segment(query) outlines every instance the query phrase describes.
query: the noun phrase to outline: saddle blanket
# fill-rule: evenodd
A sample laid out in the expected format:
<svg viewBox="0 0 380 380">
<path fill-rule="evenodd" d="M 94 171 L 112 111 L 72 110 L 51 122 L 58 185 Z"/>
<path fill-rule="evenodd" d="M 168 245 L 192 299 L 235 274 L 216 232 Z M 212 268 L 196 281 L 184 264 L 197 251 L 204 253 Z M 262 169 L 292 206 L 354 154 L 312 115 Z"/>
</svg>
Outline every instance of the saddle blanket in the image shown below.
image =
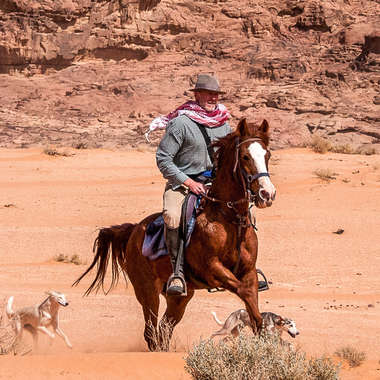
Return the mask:
<svg viewBox="0 0 380 380">
<path fill-rule="evenodd" d="M 161 214 L 147 226 L 142 249 L 142 254 L 151 260 L 155 260 L 160 257 L 168 254 L 164 236 L 164 222 L 162 214 Z M 190 238 L 194 228 L 196 220 L 196 212 L 200 202 L 201 197 L 199 197 L 193 194 L 189 194 L 188 198 L 186 201 L 186 211 L 184 216 L 186 227 L 185 234 L 186 238 L 185 247 L 187 247 L 190 241 Z"/>
</svg>

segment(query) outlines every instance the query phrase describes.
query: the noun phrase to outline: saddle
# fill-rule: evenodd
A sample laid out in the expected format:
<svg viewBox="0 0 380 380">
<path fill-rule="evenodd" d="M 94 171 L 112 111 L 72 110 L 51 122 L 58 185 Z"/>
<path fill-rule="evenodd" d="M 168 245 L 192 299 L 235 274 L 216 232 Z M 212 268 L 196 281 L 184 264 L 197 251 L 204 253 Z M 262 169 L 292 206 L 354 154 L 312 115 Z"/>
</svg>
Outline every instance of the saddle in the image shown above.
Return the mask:
<svg viewBox="0 0 380 380">
<path fill-rule="evenodd" d="M 142 249 L 142 254 L 152 260 L 156 260 L 157 258 L 168 254 L 164 237 L 164 221 L 161 213 L 160 215 L 147 226 Z M 201 197 L 191 193 L 186 196 L 182 210 L 181 225 L 181 236 L 185 243 L 185 247 L 188 246 L 196 221 L 196 216 Z"/>
<path fill-rule="evenodd" d="M 155 260 L 162 256 L 168 255 L 164 237 L 164 221 L 161 213 L 160 215 L 147 226 L 141 253 L 150 260 Z M 195 225 L 198 208 L 202 197 L 191 193 L 186 196 L 182 209 L 181 225 L 180 228 L 185 249 L 188 245 Z M 269 286 L 268 282 L 263 272 L 259 269 L 257 269 L 257 273 L 260 278 L 258 291 L 268 290 Z M 210 292 L 224 291 L 224 288 L 207 289 Z M 198 283 L 198 281 L 192 277 L 193 281 Z"/>
</svg>

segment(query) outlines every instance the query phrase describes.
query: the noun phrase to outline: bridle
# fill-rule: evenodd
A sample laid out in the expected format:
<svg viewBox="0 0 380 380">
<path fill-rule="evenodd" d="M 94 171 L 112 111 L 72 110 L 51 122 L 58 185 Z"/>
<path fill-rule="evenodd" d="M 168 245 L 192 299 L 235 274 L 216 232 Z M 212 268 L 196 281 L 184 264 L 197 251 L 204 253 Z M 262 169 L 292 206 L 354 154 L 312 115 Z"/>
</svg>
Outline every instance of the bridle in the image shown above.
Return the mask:
<svg viewBox="0 0 380 380">
<path fill-rule="evenodd" d="M 247 139 L 243 141 L 240 141 L 239 137 L 236 137 L 235 142 L 235 159 L 233 171 L 233 175 L 236 181 L 243 184 L 244 197 L 236 201 L 226 201 L 211 197 L 206 194 L 202 194 L 205 198 L 213 202 L 224 203 L 227 207 L 232 209 L 236 212 L 238 219 L 240 215 L 238 211 L 235 206 L 237 206 L 242 203 L 253 203 L 256 198 L 259 197 L 262 199 L 264 198 L 260 195 L 260 189 L 257 194 L 253 193 L 250 189 L 250 184 L 254 181 L 261 177 L 270 177 L 269 172 L 264 172 L 253 174 L 248 174 L 245 170 L 240 163 L 239 154 L 240 147 L 244 144 L 248 142 L 262 142 L 262 139 L 257 137 Z"/>
<path fill-rule="evenodd" d="M 233 171 L 233 175 L 236 181 L 243 184 L 244 197 L 236 201 L 226 201 L 214 198 L 204 193 L 203 197 L 210 201 L 224 204 L 235 212 L 235 219 L 231 222 L 237 225 L 237 236 L 236 247 L 238 254 L 238 259 L 235 264 L 232 274 L 236 274 L 240 263 L 241 255 L 241 250 L 240 248 L 243 228 L 253 227 L 256 230 L 255 219 L 253 223 L 250 211 L 250 203 L 253 203 L 256 198 L 259 197 L 263 199 L 259 190 L 257 194 L 252 193 L 250 189 L 250 184 L 254 181 L 261 177 L 270 177 L 268 172 L 264 172 L 253 174 L 248 174 L 241 164 L 240 162 L 239 155 L 240 147 L 247 142 L 262 142 L 262 139 L 256 137 L 247 139 L 241 142 L 238 136 L 235 140 L 235 159 Z M 241 214 L 237 207 L 240 203 L 246 203 L 247 207 L 245 213 Z M 222 214 L 226 215 L 222 208 L 220 210 Z"/>
</svg>

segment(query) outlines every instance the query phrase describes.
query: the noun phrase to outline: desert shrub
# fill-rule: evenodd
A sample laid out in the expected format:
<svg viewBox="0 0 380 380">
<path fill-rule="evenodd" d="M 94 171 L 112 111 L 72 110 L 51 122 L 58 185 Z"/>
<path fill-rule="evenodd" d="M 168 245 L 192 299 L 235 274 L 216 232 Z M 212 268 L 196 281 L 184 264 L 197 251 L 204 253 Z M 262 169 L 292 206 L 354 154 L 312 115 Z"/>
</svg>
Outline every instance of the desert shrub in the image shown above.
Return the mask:
<svg viewBox="0 0 380 380">
<path fill-rule="evenodd" d="M 237 338 L 226 342 L 202 341 L 191 350 L 186 358 L 185 370 L 196 380 L 240 380 L 244 379 L 259 380 L 279 379 L 284 380 L 301 380 L 322 379 L 327 380 L 338 379 L 338 366 L 334 365 L 331 360 L 323 358 L 306 360 L 306 354 L 283 343 L 278 336 L 264 334 L 260 336 L 242 334 Z"/>
<path fill-rule="evenodd" d="M 366 155 L 372 155 L 377 154 L 377 152 L 375 148 L 370 146 L 361 146 L 363 147 L 359 147 L 356 151 L 357 154 Z"/>
<path fill-rule="evenodd" d="M 149 330 L 148 334 L 151 339 L 153 343 L 153 347 L 151 347 L 151 350 L 157 352 L 165 352 L 170 350 L 175 351 L 176 347 L 175 339 L 171 339 L 172 335 L 173 328 L 174 326 L 172 322 L 168 320 L 164 317 L 159 324 L 159 329 L 155 329 L 150 319 L 147 324 Z"/>
<path fill-rule="evenodd" d="M 350 367 L 355 367 L 360 366 L 365 359 L 366 359 L 366 355 L 364 351 L 359 351 L 355 348 L 350 346 L 346 346 L 336 350 L 335 354 L 339 357 L 347 361 Z"/>
<path fill-rule="evenodd" d="M 68 256 L 61 253 L 59 254 L 57 254 L 54 258 L 55 261 L 60 262 L 69 262 L 69 260 Z"/>
<path fill-rule="evenodd" d="M 0 314 L 0 355 L 4 355 L 14 351 L 15 347 L 15 335 L 13 331 L 13 329 L 9 321 L 7 323 L 7 318 L 2 311 Z M 1 309 L 4 310 L 5 306 L 4 302 Z"/>
<path fill-rule="evenodd" d="M 45 148 L 43 151 L 44 154 L 52 156 L 61 156 L 68 157 L 72 155 L 66 151 L 60 151 L 55 148 L 51 147 L 47 147 L 49 148 Z"/>
<path fill-rule="evenodd" d="M 75 254 L 71 256 L 70 261 L 72 263 L 78 265 L 80 265 L 82 262 L 78 254 Z"/>
<path fill-rule="evenodd" d="M 335 153 L 349 154 L 353 154 L 356 153 L 354 148 L 349 144 L 346 144 L 342 145 L 338 145 L 332 146 L 330 150 Z"/>
<path fill-rule="evenodd" d="M 88 148 L 88 144 L 85 142 L 77 142 L 79 143 L 74 143 L 73 146 L 74 149 L 78 149 L 78 150 L 82 149 L 86 149 Z"/>
<path fill-rule="evenodd" d="M 54 260 L 58 262 L 71 263 L 78 265 L 82 264 L 82 262 L 78 254 L 75 254 L 70 257 L 61 253 L 59 254 L 57 254 L 54 258 Z"/>
<path fill-rule="evenodd" d="M 329 141 L 319 136 L 314 136 L 311 141 L 310 144 L 311 147 L 314 152 L 321 153 L 325 153 L 331 150 L 332 145 L 331 144 Z"/>
<path fill-rule="evenodd" d="M 336 179 L 336 173 L 335 173 L 329 169 L 316 169 L 313 173 L 314 175 L 323 180 L 328 182 L 334 179 Z"/>
</svg>

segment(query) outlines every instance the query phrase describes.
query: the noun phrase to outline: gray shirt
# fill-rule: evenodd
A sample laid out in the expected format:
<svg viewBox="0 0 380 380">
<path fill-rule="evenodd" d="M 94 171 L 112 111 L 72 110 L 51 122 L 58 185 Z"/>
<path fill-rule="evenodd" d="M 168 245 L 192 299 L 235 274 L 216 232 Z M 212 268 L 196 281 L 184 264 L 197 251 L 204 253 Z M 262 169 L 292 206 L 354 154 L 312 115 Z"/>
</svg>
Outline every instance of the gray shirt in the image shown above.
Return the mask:
<svg viewBox="0 0 380 380">
<path fill-rule="evenodd" d="M 205 140 L 197 124 L 185 115 L 180 115 L 169 122 L 164 135 L 158 147 L 156 154 L 156 159 L 157 165 L 164 178 L 168 180 L 173 189 L 177 188 L 192 175 L 199 174 L 204 171 L 212 169 L 212 163 L 209 157 Z M 219 127 L 209 127 L 205 126 L 206 131 L 212 142 L 229 134 L 232 130 L 227 122 Z"/>
</svg>

